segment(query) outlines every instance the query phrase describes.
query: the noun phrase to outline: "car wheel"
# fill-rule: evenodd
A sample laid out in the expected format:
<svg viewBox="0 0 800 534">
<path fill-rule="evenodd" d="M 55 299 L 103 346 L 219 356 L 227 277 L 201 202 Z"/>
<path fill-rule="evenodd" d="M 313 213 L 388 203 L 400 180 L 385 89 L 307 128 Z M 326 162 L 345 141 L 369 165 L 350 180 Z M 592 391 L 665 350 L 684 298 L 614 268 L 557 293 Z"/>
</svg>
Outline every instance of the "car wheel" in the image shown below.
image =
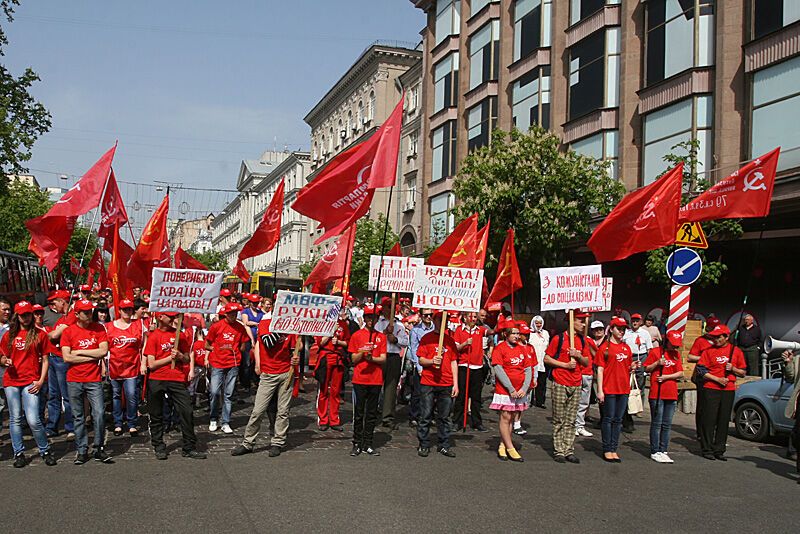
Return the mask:
<svg viewBox="0 0 800 534">
<path fill-rule="evenodd" d="M 759 404 L 751 402 L 745 402 L 738 406 L 736 410 L 735 421 L 735 427 L 738 436 L 746 440 L 753 441 L 763 441 L 769 433 L 770 421 L 764 409 Z"/>
</svg>

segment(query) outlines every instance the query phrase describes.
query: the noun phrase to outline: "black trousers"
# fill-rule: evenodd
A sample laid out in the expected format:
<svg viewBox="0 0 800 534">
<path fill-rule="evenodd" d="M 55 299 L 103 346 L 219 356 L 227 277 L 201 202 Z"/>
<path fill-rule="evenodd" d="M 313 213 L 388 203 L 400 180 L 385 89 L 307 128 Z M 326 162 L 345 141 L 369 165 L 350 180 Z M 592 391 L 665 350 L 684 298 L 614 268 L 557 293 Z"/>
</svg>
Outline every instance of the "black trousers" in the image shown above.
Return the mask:
<svg viewBox="0 0 800 534">
<path fill-rule="evenodd" d="M 353 435 L 353 444 L 358 446 L 364 449 L 372 447 L 374 431 L 379 415 L 379 402 L 381 391 L 381 386 L 377 385 L 367 385 L 353 384 L 353 389 L 355 396 L 354 408 Z"/>
<path fill-rule="evenodd" d="M 735 392 L 710 389 L 706 388 L 704 394 L 704 401 L 701 431 L 701 446 L 703 454 L 712 454 L 719 455 L 725 453 L 727 438 Z"/>
<path fill-rule="evenodd" d="M 800 474 L 800 397 L 799 395 L 796 402 L 795 413 L 795 422 L 792 433 L 792 438 L 794 446 L 796 453 L 796 469 L 798 474 Z"/>
<path fill-rule="evenodd" d="M 703 424 L 703 411 L 705 404 L 705 396 L 706 388 L 703 387 L 703 382 L 701 378 L 700 383 L 696 388 L 696 406 L 695 410 L 696 434 L 699 440 L 701 436 L 701 431 Z"/>
<path fill-rule="evenodd" d="M 165 450 L 166 446 L 163 440 L 164 423 L 163 418 L 163 408 L 166 401 L 165 394 L 169 395 L 179 418 L 182 434 L 184 451 L 190 451 L 196 448 L 197 440 L 194 429 L 192 402 L 185 384 L 174 381 L 152 380 L 151 378 L 148 382 L 148 401 L 150 424 L 151 442 L 155 450 Z"/>
<path fill-rule="evenodd" d="M 469 398 L 471 402 L 471 409 L 466 421 L 473 429 L 482 426 L 482 418 L 481 414 L 482 402 L 482 389 L 484 381 L 486 377 L 486 366 L 479 369 L 471 369 L 469 372 Z M 464 425 L 464 414 L 466 399 L 467 367 L 458 366 L 458 380 L 459 392 L 454 403 L 453 416 L 453 420 L 456 429 L 461 429 Z"/>
<path fill-rule="evenodd" d="M 537 378 L 537 385 L 534 391 L 534 404 L 537 406 L 544 407 L 546 399 L 547 385 L 548 380 L 547 379 L 548 373 L 545 369 L 545 371 L 539 371 Z"/>
<path fill-rule="evenodd" d="M 383 394 L 382 421 L 383 425 L 392 425 L 395 421 L 395 412 L 397 397 L 397 389 L 402 370 L 401 367 L 402 359 L 398 353 L 388 353 L 383 372 L 384 379 Z"/>
</svg>

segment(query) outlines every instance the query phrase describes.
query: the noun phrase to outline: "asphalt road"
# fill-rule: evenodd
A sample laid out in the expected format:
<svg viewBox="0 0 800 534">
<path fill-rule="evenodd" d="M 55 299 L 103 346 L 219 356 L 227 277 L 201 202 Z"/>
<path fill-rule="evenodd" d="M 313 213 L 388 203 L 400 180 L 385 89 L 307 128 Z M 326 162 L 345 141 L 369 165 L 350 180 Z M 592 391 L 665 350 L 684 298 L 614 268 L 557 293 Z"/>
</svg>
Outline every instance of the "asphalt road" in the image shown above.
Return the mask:
<svg viewBox="0 0 800 534">
<path fill-rule="evenodd" d="M 727 462 L 709 461 L 697 456 L 692 416 L 677 414 L 671 450 L 675 465 L 656 464 L 648 458 L 647 416 L 638 420 L 637 432 L 623 437 L 621 465 L 601 461 L 599 434 L 576 441 L 581 465 L 555 464 L 551 458 L 549 411 L 532 408 L 524 417 L 530 433 L 521 439 L 524 464 L 497 461 L 496 417 L 489 415 L 490 434 L 458 434 L 454 460 L 433 453 L 429 458 L 417 457 L 415 433 L 405 425 L 392 434 L 381 432 L 376 435 L 382 456 L 349 458 L 349 428 L 342 434 L 318 432 L 312 414 L 313 392 L 295 400 L 287 449 L 279 458 L 267 457 L 264 438 L 255 454 L 233 458 L 228 452 L 240 439 L 251 405 L 238 405 L 232 422 L 236 434 L 207 433 L 207 412 L 196 411 L 201 446 L 209 451 L 209 460 L 199 461 L 180 458 L 177 432 L 169 435 L 172 453 L 167 462 L 156 461 L 146 438 L 109 437 L 108 448 L 117 460 L 113 465 L 93 463 L 74 467 L 72 444 L 56 437 L 53 447 L 61 463 L 50 469 L 37 458 L 24 470 L 11 467 L 7 428 L 1 435 L 5 443 L 0 456 L 0 529 L 4 532 L 110 531 L 223 532 L 283 531 L 288 532 L 443 532 L 528 531 L 563 532 L 581 530 L 597 532 L 797 532 L 800 516 L 796 511 L 800 490 L 792 461 L 785 458 L 785 439 L 757 445 L 730 437 Z"/>
</svg>

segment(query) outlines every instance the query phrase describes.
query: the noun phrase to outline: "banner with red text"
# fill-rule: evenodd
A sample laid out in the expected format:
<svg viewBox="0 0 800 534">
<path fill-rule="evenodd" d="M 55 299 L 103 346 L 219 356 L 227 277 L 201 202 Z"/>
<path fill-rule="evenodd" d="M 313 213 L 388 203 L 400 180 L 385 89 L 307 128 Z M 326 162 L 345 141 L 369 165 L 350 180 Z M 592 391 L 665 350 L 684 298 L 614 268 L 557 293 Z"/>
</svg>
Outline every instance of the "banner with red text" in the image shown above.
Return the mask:
<svg viewBox="0 0 800 534">
<path fill-rule="evenodd" d="M 480 308 L 484 273 L 482 269 L 475 269 L 440 266 L 422 265 L 416 269 L 413 291 L 414 295 L 413 307 L 474 312 L 478 312 Z"/>
<path fill-rule="evenodd" d="M 381 255 L 370 255 L 369 283 L 368 290 L 373 291 L 377 290 L 382 292 L 409 293 L 413 293 L 413 286 L 417 268 L 424 265 L 424 259 L 412 257 L 383 256 L 383 262 L 380 270 L 381 261 Z M 380 287 L 377 289 L 379 274 L 380 271 Z"/>
<path fill-rule="evenodd" d="M 152 282 L 149 307 L 149 311 L 156 312 L 203 313 L 212 314 L 217 312 L 218 300 L 224 273 L 217 271 L 209 271 L 185 269 L 153 268 L 152 273 Z"/>
<path fill-rule="evenodd" d="M 539 270 L 540 276 L 541 300 L 540 311 L 577 309 L 582 308 L 595 308 L 604 307 L 602 270 L 600 265 L 588 265 L 584 266 L 549 268 L 543 268 Z"/>
<path fill-rule="evenodd" d="M 305 293 L 281 290 L 277 294 L 273 308 L 270 331 L 274 333 L 320 336 L 332 336 L 335 332 L 338 325 L 338 319 L 343 300 L 342 296 L 336 296 L 312 293 Z"/>
</svg>

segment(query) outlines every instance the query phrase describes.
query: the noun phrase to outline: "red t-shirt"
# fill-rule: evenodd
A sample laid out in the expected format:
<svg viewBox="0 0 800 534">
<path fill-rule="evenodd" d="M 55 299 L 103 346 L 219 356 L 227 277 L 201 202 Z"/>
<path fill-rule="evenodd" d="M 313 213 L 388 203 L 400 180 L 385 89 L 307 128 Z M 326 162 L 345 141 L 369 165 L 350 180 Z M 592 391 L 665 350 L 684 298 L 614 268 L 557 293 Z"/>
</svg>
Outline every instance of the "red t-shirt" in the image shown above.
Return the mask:
<svg viewBox="0 0 800 534">
<path fill-rule="evenodd" d="M 453 386 L 453 377 L 451 365 L 452 361 L 458 358 L 458 351 L 453 338 L 446 333 L 443 340 L 443 351 L 442 355 L 443 359 L 441 364 L 437 369 L 434 365 L 428 366 L 423 366 L 423 370 L 420 377 L 420 384 L 430 386 Z M 432 331 L 427 333 L 421 338 L 416 356 L 428 359 L 433 359 L 437 352 L 439 340 L 439 332 Z"/>
<path fill-rule="evenodd" d="M 329 340 L 325 345 L 322 345 L 322 336 L 314 337 L 319 347 L 319 355 L 320 359 L 325 356 L 327 364 L 332 365 L 338 364 L 340 361 L 340 356 L 346 354 L 346 348 L 338 346 L 334 347 Z M 349 342 L 350 334 L 348 323 L 346 320 L 339 320 L 334 336 L 340 341 Z"/>
<path fill-rule="evenodd" d="M 373 345 L 372 356 L 377 357 L 387 352 L 386 339 L 384 334 L 379 332 L 370 332 L 367 328 L 362 328 L 354 333 L 349 340 L 348 351 L 352 353 L 358 352 L 366 348 L 370 343 Z M 352 383 L 360 385 L 383 385 L 383 368 L 381 364 L 362 358 L 354 367 Z"/>
<path fill-rule="evenodd" d="M 552 376 L 554 381 L 559 384 L 565 386 L 580 386 L 582 383 L 582 370 L 579 363 L 573 370 L 557 367 L 553 367 Z M 553 337 L 545 352 L 549 356 L 554 359 L 567 364 L 570 360 L 569 351 L 570 345 L 569 338 L 565 337 L 561 347 L 560 354 L 556 355 L 556 351 L 558 347 L 558 339 L 566 334 L 562 333 Z M 581 352 L 584 357 L 591 358 L 589 351 L 588 344 L 576 335 L 574 338 L 574 347 Z"/>
<path fill-rule="evenodd" d="M 149 334 L 145 346 L 144 353 L 148 356 L 153 356 L 155 360 L 159 360 L 168 357 L 173 348 L 175 341 L 176 333 L 175 329 L 163 330 L 159 328 Z M 180 382 L 184 383 L 188 382 L 188 375 L 190 367 L 190 363 L 177 360 L 174 370 L 169 363 L 161 367 L 150 372 L 150 379 L 157 380 Z M 180 336 L 178 344 L 178 351 L 185 354 L 190 352 L 192 342 L 189 332 L 183 332 Z"/>
<path fill-rule="evenodd" d="M 731 372 L 725 372 L 725 366 L 730 360 L 734 368 L 745 369 L 746 365 L 743 353 L 738 347 L 733 347 L 733 352 L 731 353 L 732 346 L 729 344 L 722 347 L 712 346 L 702 352 L 698 364 L 706 367 L 712 375 L 719 377 L 726 376 L 729 380 L 728 384 L 724 387 L 713 381 L 709 380 L 705 380 L 704 387 L 708 389 L 731 391 L 736 391 L 736 381 L 737 377 Z"/>
<path fill-rule="evenodd" d="M 704 336 L 699 336 L 693 343 L 689 353 L 691 355 L 699 357 L 703 351 L 713 346 L 710 340 Z"/>
<path fill-rule="evenodd" d="M 472 338 L 472 345 L 464 347 L 458 354 L 458 366 L 465 366 L 482 367 L 484 362 L 483 357 L 483 338 L 486 334 L 487 328 L 484 326 L 476 326 L 471 329 L 466 325 L 461 325 L 453 332 L 453 339 L 456 343 L 461 344 Z"/>
<path fill-rule="evenodd" d="M 69 347 L 72 351 L 81 350 L 91 350 L 99 348 L 101 342 L 108 342 L 107 334 L 103 325 L 92 321 L 85 330 L 76 323 L 66 328 L 62 334 L 60 340 L 60 347 Z M 68 382 L 98 382 L 102 381 L 101 372 L 101 359 L 78 364 L 69 364 L 66 377 Z"/>
<path fill-rule="evenodd" d="M 585 338 L 590 349 L 586 355 L 588 360 L 587 366 L 581 366 L 582 375 L 587 376 L 593 376 L 593 363 L 592 350 L 596 353 L 597 349 L 597 345 L 595 340 L 591 338 L 587 337 Z"/>
<path fill-rule="evenodd" d="M 297 335 L 285 335 L 283 341 L 270 348 L 266 347 L 261 337 L 271 334 L 269 327 L 271 322 L 270 318 L 259 322 L 258 331 L 258 335 L 260 346 L 260 370 L 261 374 L 276 375 L 287 373 L 291 367 L 291 359 Z"/>
<path fill-rule="evenodd" d="M 73 311 L 65 315 L 62 315 L 48 331 L 51 331 L 62 325 L 71 326 L 77 322 Z M 60 349 L 61 343 L 60 337 L 59 340 L 55 342 L 50 341 L 49 344 L 48 350 L 53 353 L 60 357 L 63 355 Z M 62 335 L 63 337 L 63 330 Z"/>
<path fill-rule="evenodd" d="M 205 339 L 201 340 L 196 340 L 192 345 L 192 352 L 194 356 L 195 362 L 195 367 L 203 367 L 207 365 L 208 352 L 205 347 Z"/>
<path fill-rule="evenodd" d="M 682 363 L 680 353 L 674 350 L 664 350 L 665 364 L 663 367 L 656 367 L 651 374 L 649 397 L 651 399 L 674 400 L 678 400 L 678 393 L 677 380 L 675 379 L 665 381 L 660 384 L 656 381 L 659 375 L 668 375 L 683 371 Z M 646 367 L 658 361 L 661 357 L 661 347 L 657 347 L 650 350 L 647 358 L 644 363 Z"/>
<path fill-rule="evenodd" d="M 21 387 L 30 385 L 41 377 L 41 361 L 44 356 L 47 343 L 47 337 L 44 330 L 37 328 L 37 333 L 33 342 L 26 348 L 26 340 L 29 330 L 21 329 L 13 340 L 10 350 L 8 344 L 8 331 L 0 340 L 0 354 L 10 358 L 13 365 L 6 368 L 3 380 L 3 387 Z"/>
<path fill-rule="evenodd" d="M 491 362 L 492 366 L 501 365 L 515 390 L 519 390 L 523 386 L 525 375 L 525 368 L 535 366 L 531 353 L 533 351 L 528 351 L 525 345 L 519 343 L 514 346 L 509 345 L 505 340 L 494 347 L 491 357 Z M 503 386 L 499 380 L 496 380 L 495 389 L 495 393 L 502 395 L 510 395 L 510 392 Z"/>
<path fill-rule="evenodd" d="M 105 324 L 109 342 L 109 379 L 117 379 L 132 378 L 138 376 L 141 363 L 141 351 L 143 347 L 144 333 L 142 321 L 134 321 L 125 329 L 119 328 L 112 322 Z"/>
<path fill-rule="evenodd" d="M 618 394 L 621 395 L 626 395 L 630 393 L 630 374 L 632 362 L 632 353 L 630 347 L 625 343 L 615 343 L 610 341 L 606 341 L 599 346 L 595 359 L 596 365 L 603 368 L 603 393 L 610 395 Z"/>
<path fill-rule="evenodd" d="M 214 323 L 209 329 L 205 340 L 213 347 L 208 357 L 209 364 L 213 367 L 221 369 L 225 369 L 236 367 L 241 360 L 241 353 L 240 349 L 241 345 L 249 340 L 249 338 L 245 329 L 246 327 L 237 321 L 232 324 L 225 319 Z"/>
</svg>

